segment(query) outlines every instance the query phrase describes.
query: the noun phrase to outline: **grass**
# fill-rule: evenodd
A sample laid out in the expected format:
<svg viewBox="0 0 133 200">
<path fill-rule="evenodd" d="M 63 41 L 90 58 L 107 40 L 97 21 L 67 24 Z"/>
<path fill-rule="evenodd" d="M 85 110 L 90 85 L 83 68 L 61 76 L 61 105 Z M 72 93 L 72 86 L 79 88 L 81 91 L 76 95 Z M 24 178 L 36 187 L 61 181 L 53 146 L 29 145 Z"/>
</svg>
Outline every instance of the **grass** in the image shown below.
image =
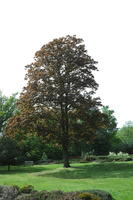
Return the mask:
<svg viewBox="0 0 133 200">
<path fill-rule="evenodd" d="M 34 166 L 26 167 L 21 166 L 17 167 L 12 167 L 10 172 L 6 171 L 6 167 L 0 167 L 0 185 L 17 185 L 21 186 L 28 185 L 34 185 L 35 189 L 42 190 L 55 190 L 72 191 L 79 190 L 98 189 L 102 189 L 111 193 L 116 200 L 132 200 L 133 196 L 133 162 L 122 162 L 102 163 L 98 163 L 92 162 L 94 163 L 76 163 L 72 164 L 72 167 L 68 169 L 64 169 L 61 164 L 38 165 Z"/>
</svg>

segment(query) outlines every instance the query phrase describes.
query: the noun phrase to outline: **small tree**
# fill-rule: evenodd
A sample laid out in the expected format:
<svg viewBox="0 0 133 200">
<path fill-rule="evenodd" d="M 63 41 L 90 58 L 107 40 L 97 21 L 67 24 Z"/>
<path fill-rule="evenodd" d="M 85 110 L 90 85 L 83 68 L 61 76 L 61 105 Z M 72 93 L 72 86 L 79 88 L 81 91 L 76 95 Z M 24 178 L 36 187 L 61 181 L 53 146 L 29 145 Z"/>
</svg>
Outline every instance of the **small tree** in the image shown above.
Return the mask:
<svg viewBox="0 0 133 200">
<path fill-rule="evenodd" d="M 0 163 L 3 165 L 7 165 L 8 167 L 8 171 L 10 170 L 10 166 L 15 163 L 17 156 L 19 152 L 19 148 L 15 140 L 8 137 L 4 137 L 6 136 L 0 138 Z"/>
<path fill-rule="evenodd" d="M 88 54 L 82 39 L 78 38 L 75 36 L 67 36 L 55 40 L 43 46 L 35 55 L 35 61 L 31 64 L 27 66 L 28 73 L 27 71 L 26 79 L 28 83 L 21 94 L 19 103 L 19 107 L 21 111 L 21 115 L 15 118 L 11 119 L 9 129 L 7 130 L 12 130 L 12 127 L 16 127 L 15 122 L 17 122 L 19 127 L 26 125 L 28 128 L 28 133 L 30 129 L 34 129 L 37 133 L 42 135 L 49 140 L 53 140 L 62 145 L 63 152 L 64 158 L 64 167 L 69 167 L 68 149 L 70 144 L 71 138 L 76 138 L 74 135 L 75 131 L 71 125 L 71 116 L 79 110 L 84 105 L 90 109 L 92 107 L 96 107 L 100 105 L 99 99 L 93 98 L 92 97 L 98 87 L 98 85 L 95 80 L 92 72 L 97 70 L 96 66 L 95 66 L 97 62 L 92 59 Z M 89 140 L 96 130 L 92 123 L 90 118 L 89 122 L 91 129 L 91 135 L 89 131 L 85 133 L 89 135 Z"/>
</svg>

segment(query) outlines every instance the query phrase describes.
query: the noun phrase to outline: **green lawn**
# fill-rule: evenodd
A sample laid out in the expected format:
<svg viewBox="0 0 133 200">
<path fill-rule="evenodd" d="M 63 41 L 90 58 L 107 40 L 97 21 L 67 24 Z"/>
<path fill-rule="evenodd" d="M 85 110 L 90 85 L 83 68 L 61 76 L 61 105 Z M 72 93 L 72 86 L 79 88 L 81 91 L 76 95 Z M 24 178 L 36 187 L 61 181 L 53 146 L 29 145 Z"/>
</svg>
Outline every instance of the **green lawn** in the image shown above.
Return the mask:
<svg viewBox="0 0 133 200">
<path fill-rule="evenodd" d="M 21 166 L 17 167 L 12 167 L 10 172 L 6 171 L 6 167 L 0 167 L 0 185 L 17 185 L 21 186 L 30 184 L 34 186 L 37 190 L 54 190 L 73 191 L 77 190 L 96 189 L 102 189 L 107 191 L 111 193 L 116 200 L 133 200 L 133 162 L 113 162 L 111 163 L 75 163 L 71 165 L 72 167 L 68 169 L 64 169 L 61 164 L 38 165 L 29 167 L 25 167 Z"/>
</svg>

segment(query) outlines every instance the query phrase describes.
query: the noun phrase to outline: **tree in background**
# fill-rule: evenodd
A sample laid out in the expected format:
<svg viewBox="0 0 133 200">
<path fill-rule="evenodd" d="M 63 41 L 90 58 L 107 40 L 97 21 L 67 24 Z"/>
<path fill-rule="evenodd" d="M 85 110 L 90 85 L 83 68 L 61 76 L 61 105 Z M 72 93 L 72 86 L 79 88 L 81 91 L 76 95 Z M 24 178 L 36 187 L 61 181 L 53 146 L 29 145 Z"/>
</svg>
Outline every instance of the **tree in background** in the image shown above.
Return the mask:
<svg viewBox="0 0 133 200">
<path fill-rule="evenodd" d="M 16 95 L 18 94 L 13 94 L 12 96 L 8 97 L 5 96 L 5 94 L 4 96 L 0 90 L 0 133 L 2 132 L 3 134 L 4 130 L 4 129 L 6 125 L 9 118 L 16 114 L 16 100 L 17 102 Z"/>
<path fill-rule="evenodd" d="M 105 113 L 101 112 L 100 108 L 99 110 L 99 105 L 96 105 L 96 102 L 90 100 L 91 106 L 86 105 L 84 104 L 76 110 L 76 111 L 70 119 L 71 121 L 72 131 L 74 131 L 74 134 L 71 134 L 71 137 L 74 136 L 71 140 L 73 145 L 73 143 L 80 148 L 82 153 L 91 150 L 91 148 L 92 144 L 96 142 L 100 135 L 99 130 L 104 129 L 106 129 L 108 125 L 107 116 Z"/>
<path fill-rule="evenodd" d="M 133 127 L 133 121 L 129 120 L 130 121 L 126 121 L 124 125 L 124 127 Z"/>
<path fill-rule="evenodd" d="M 9 166 L 8 167 L 8 171 L 10 170 L 10 166 L 16 163 L 16 160 L 19 153 L 19 147 L 17 143 L 14 139 L 7 137 L 4 136 L 0 137 L 0 164 L 5 165 Z"/>
<path fill-rule="evenodd" d="M 21 114 L 14 117 L 10 120 L 7 132 L 13 134 L 13 127 L 22 129 L 29 132 L 34 130 L 38 135 L 42 135 L 45 139 L 56 142 L 62 146 L 64 158 L 64 167 L 69 167 L 68 149 L 71 139 L 74 138 L 76 139 L 77 133 L 75 137 L 74 134 L 76 133 L 71 125 L 71 117 L 77 112 L 84 107 L 88 109 L 97 107 L 101 105 L 99 98 L 92 98 L 92 96 L 98 88 L 98 85 L 95 80 L 92 72 L 97 70 L 96 66 L 95 66 L 97 62 L 92 59 L 87 53 L 83 40 L 74 36 L 66 36 L 52 41 L 42 47 L 35 55 L 35 61 L 31 64 L 27 66 L 27 70 L 28 70 L 26 75 L 27 85 L 21 94 L 19 102 L 19 109 L 21 110 Z M 77 138 L 85 138 L 89 133 L 89 140 L 98 128 L 98 123 L 96 128 L 91 121 L 91 117 L 89 120 L 89 124 L 83 128 L 82 134 Z M 98 120 L 96 115 L 93 121 Z M 87 120 L 87 118 L 83 120 Z"/>
<path fill-rule="evenodd" d="M 122 128 L 119 129 L 117 133 L 116 138 L 119 139 L 119 146 L 117 146 L 118 150 L 117 151 L 119 150 L 120 151 L 126 152 L 130 154 L 133 154 L 133 122 L 131 121 L 127 121 Z"/>
<path fill-rule="evenodd" d="M 44 147 L 44 142 L 43 142 L 41 137 L 36 136 L 35 134 L 31 134 L 27 135 L 16 134 L 15 138 L 14 138 L 17 143 L 18 144 L 20 149 L 20 153 L 18 157 L 17 162 L 19 164 L 23 163 L 23 162 L 28 160 L 36 162 L 40 160 L 42 156 L 44 149 L 45 145 Z"/>
<path fill-rule="evenodd" d="M 106 123 L 106 126 L 101 128 L 97 131 L 97 136 L 92 146 L 92 150 L 93 149 L 95 154 L 100 155 L 104 155 L 109 153 L 110 150 L 111 152 L 112 144 L 114 143 L 116 132 L 117 134 L 117 121 L 114 115 L 114 110 L 110 110 L 109 107 L 110 106 L 103 106 L 102 108 L 102 112 L 104 115 L 104 119 Z"/>
</svg>

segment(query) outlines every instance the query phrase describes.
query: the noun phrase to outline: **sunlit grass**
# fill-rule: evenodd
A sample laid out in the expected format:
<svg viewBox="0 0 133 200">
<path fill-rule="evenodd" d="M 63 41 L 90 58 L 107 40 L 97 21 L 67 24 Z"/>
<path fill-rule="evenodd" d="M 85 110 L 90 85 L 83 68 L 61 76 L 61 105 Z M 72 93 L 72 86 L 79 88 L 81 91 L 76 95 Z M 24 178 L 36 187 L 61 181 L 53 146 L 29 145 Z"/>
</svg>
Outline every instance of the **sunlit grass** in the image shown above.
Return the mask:
<svg viewBox="0 0 133 200">
<path fill-rule="evenodd" d="M 79 190 L 98 189 L 102 189 L 109 192 L 118 200 L 132 200 L 133 196 L 133 162 L 122 162 L 102 163 L 98 163 L 92 162 L 94 163 L 76 163 L 71 165 L 72 167 L 67 169 L 63 168 L 61 164 L 38 165 L 34 166 L 26 167 L 22 166 L 16 167 L 12 167 L 10 172 L 7 171 L 5 167 L 0 167 L 0 185 L 17 185 L 21 186 L 29 184 L 34 186 L 37 190 L 55 190 L 72 191 Z"/>
</svg>

